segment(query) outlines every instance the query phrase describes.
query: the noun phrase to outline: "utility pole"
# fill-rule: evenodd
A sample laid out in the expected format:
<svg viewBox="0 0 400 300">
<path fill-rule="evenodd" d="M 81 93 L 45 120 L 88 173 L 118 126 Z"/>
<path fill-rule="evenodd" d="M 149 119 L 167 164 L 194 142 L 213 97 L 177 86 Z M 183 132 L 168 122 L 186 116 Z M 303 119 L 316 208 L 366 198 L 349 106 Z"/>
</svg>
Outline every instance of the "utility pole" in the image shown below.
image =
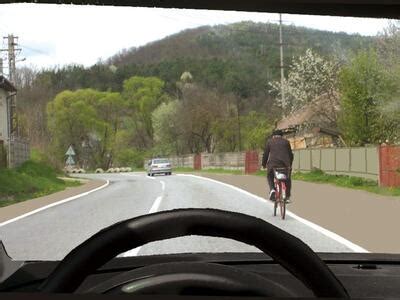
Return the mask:
<svg viewBox="0 0 400 300">
<path fill-rule="evenodd" d="M 15 47 L 17 44 L 16 39 L 17 41 L 18 37 L 14 37 L 12 34 L 5 38 L 9 39 L 8 40 L 8 53 L 9 73 L 9 81 L 15 84 L 16 70 L 16 64 L 15 59 L 16 55 L 15 53 L 16 49 Z"/>
<path fill-rule="evenodd" d="M 282 27 L 282 14 L 279 14 L 279 36 L 280 54 L 280 60 L 281 78 L 281 100 L 283 105 L 285 102 L 285 97 L 283 85 L 284 83 L 284 71 L 283 52 L 283 46 Z"/>
<path fill-rule="evenodd" d="M 7 45 L 8 45 L 7 49 L 1 49 L 2 51 L 6 51 L 8 55 L 8 64 L 9 74 L 8 78 L 10 82 L 14 85 L 16 84 L 16 52 L 22 50 L 19 48 L 17 48 L 18 44 L 18 37 L 15 36 L 11 34 L 3 38 L 7 40 Z M 11 125 L 10 127 L 11 137 L 17 137 L 19 134 L 18 130 L 17 107 L 17 99 L 16 94 L 10 95 L 10 111 L 11 119 L 10 121 Z"/>
</svg>

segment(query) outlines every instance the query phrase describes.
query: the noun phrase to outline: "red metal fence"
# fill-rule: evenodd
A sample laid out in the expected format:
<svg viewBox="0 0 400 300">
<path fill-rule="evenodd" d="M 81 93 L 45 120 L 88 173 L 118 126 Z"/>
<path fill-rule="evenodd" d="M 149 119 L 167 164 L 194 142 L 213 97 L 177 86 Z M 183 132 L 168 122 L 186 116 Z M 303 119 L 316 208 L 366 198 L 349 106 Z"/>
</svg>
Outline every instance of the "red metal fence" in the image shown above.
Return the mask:
<svg viewBox="0 0 400 300">
<path fill-rule="evenodd" d="M 251 174 L 257 172 L 259 169 L 260 164 L 259 163 L 259 156 L 257 151 L 247 151 L 245 155 L 245 174 Z"/>
<path fill-rule="evenodd" d="M 381 146 L 379 149 L 379 180 L 380 186 L 389 187 L 400 187 L 400 146 Z"/>
</svg>

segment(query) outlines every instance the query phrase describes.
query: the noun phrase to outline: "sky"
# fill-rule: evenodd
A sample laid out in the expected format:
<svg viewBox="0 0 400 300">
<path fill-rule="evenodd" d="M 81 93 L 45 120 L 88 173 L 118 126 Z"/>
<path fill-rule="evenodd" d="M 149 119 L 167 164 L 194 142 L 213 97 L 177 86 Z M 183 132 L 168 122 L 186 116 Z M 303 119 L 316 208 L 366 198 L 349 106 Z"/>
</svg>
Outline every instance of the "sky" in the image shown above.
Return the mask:
<svg viewBox="0 0 400 300">
<path fill-rule="evenodd" d="M 0 4 L 0 37 L 13 34 L 19 37 L 19 45 L 22 50 L 18 57 L 18 66 L 26 65 L 41 68 L 57 66 L 74 63 L 90 66 L 102 59 L 104 60 L 123 49 L 141 46 L 188 28 L 193 28 L 204 25 L 228 24 L 243 21 L 266 22 L 278 23 L 279 14 L 225 11 L 191 10 L 176 9 L 88 6 L 37 4 Z M 302 26 L 318 29 L 338 32 L 357 33 L 363 35 L 375 35 L 383 30 L 387 25 L 389 20 L 360 18 L 294 15 L 293 15 L 283 14 L 284 24 Z M 3 49 L 6 44 L 2 41 Z"/>
</svg>

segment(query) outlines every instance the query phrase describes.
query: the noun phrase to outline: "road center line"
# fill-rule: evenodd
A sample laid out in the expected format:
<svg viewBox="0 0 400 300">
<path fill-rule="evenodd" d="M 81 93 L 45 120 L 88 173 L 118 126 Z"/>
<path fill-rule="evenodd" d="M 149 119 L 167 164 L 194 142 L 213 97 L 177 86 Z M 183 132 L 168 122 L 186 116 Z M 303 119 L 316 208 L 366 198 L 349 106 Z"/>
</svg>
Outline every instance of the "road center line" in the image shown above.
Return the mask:
<svg viewBox="0 0 400 300">
<path fill-rule="evenodd" d="M 149 213 L 150 214 L 157 212 L 160 205 L 163 197 L 162 196 L 158 196 L 160 197 L 157 197 L 150 210 Z"/>
<path fill-rule="evenodd" d="M 152 206 L 148 214 L 154 213 L 158 211 L 159 208 L 163 197 L 162 196 L 158 196 L 160 197 L 157 197 Z M 141 248 L 142 247 L 138 247 L 123 253 L 119 256 L 123 257 L 126 257 L 137 256 Z M 166 190 L 165 189 L 165 182 L 161 180 L 160 182 L 162 186 L 162 191 Z M 149 178 L 154 179 L 156 178 L 152 177 L 146 176 Z"/>
<path fill-rule="evenodd" d="M 0 227 L 1 227 L 24 218 L 44 210 L 64 203 L 74 200 L 92 193 L 102 189 L 108 186 L 110 182 L 111 181 L 107 180 L 106 183 L 101 186 L 86 192 L 67 198 L 50 204 L 37 209 L 12 219 L 6 221 L 2 223 L 0 223 Z"/>
<path fill-rule="evenodd" d="M 370 253 L 367 250 L 355 244 L 339 235 L 324 228 L 312 222 L 302 218 L 291 212 L 287 210 L 286 214 L 292 217 L 298 221 L 325 235 L 326 236 L 344 245 L 349 248 L 355 252 L 362 253 Z M 236 190 L 266 204 L 273 205 L 265 199 L 242 189 L 232 185 L 212 179 L 195 175 L 189 174 L 176 174 L 176 175 L 196 178 L 212 182 L 217 183 Z"/>
<path fill-rule="evenodd" d="M 156 213 L 159 208 L 163 197 L 162 196 L 158 196 L 160 197 L 157 197 L 153 204 L 148 213 L 149 214 Z M 126 257 L 137 256 L 141 248 L 141 247 L 142 246 L 138 247 L 123 253 L 118 256 L 122 257 Z"/>
<path fill-rule="evenodd" d="M 161 180 L 160 182 L 162 186 L 162 191 L 165 191 L 165 182 Z"/>
</svg>

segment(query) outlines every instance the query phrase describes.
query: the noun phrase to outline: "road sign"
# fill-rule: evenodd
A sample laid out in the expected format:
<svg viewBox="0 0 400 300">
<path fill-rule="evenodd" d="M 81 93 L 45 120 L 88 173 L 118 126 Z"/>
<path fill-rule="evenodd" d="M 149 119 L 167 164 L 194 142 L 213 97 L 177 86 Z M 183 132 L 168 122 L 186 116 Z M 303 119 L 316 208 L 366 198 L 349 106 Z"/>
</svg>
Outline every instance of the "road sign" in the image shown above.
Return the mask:
<svg viewBox="0 0 400 300">
<path fill-rule="evenodd" d="M 69 146 L 69 147 L 65 155 L 70 156 L 74 156 L 75 154 L 74 150 L 73 150 L 72 146 Z"/>
<path fill-rule="evenodd" d="M 66 164 L 72 166 L 70 165 L 75 165 L 75 162 L 72 156 L 68 156 L 67 161 L 66 159 Z"/>
</svg>

